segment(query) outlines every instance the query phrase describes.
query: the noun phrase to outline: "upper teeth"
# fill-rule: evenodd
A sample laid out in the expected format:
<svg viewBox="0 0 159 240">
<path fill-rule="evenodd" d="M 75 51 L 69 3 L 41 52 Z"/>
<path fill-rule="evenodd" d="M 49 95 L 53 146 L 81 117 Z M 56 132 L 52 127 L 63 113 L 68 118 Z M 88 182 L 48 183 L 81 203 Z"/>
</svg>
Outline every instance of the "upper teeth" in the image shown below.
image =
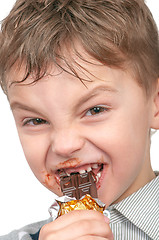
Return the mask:
<svg viewBox="0 0 159 240">
<path fill-rule="evenodd" d="M 94 164 L 93 163 L 92 168 L 96 169 L 100 166 L 98 164 Z"/>
<path fill-rule="evenodd" d="M 96 164 L 92 164 L 91 166 L 88 166 L 86 170 L 83 169 L 79 170 L 79 173 L 82 174 L 86 172 L 89 172 L 93 170 L 94 169 L 96 169 L 100 167 L 102 165 L 98 164 L 94 163 Z M 101 176 L 101 171 L 99 171 L 96 175 L 96 184 L 98 182 Z"/>
<path fill-rule="evenodd" d="M 86 171 L 89 172 L 93 170 L 93 169 L 97 169 L 100 165 L 96 164 L 92 164 L 91 166 L 88 166 L 86 170 L 83 169 L 79 170 L 79 173 L 82 174 L 86 172 Z"/>
<path fill-rule="evenodd" d="M 100 166 L 97 164 L 93 164 L 91 168 L 90 166 L 86 169 L 88 170 L 83 170 L 83 169 L 78 172 L 81 174 L 82 174 L 86 172 L 86 171 L 89 172 L 93 170 L 91 169 L 96 169 Z M 96 174 L 95 178 L 96 176 L 96 184 L 98 182 L 101 176 L 101 171 L 100 171 Z"/>
<path fill-rule="evenodd" d="M 93 170 L 93 169 L 97 169 L 101 167 L 101 164 L 99 164 L 95 163 L 90 165 L 85 169 L 80 169 L 79 172 L 80 174 L 84 174 L 85 172 L 89 172 Z M 100 177 L 101 177 L 101 171 L 99 171 L 96 175 L 95 173 L 96 177 L 96 182 L 98 182 Z M 64 170 L 65 174 L 67 174 L 67 176 L 70 176 L 71 173 L 69 169 L 68 168 L 68 172 L 67 169 Z"/>
<path fill-rule="evenodd" d="M 86 172 L 86 171 L 82 169 L 82 170 L 79 171 L 80 174 L 82 174 Z"/>
<path fill-rule="evenodd" d="M 91 169 L 93 168 L 89 167 L 87 168 L 87 172 L 89 172 L 93 170 Z"/>
</svg>

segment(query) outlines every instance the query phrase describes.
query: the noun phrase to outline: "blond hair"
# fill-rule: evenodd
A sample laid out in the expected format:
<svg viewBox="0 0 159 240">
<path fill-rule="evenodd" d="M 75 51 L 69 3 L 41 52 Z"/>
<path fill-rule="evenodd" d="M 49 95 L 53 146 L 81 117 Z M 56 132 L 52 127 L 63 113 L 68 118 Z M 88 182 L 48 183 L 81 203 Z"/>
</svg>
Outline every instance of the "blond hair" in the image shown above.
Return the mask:
<svg viewBox="0 0 159 240">
<path fill-rule="evenodd" d="M 94 58 L 107 66 L 119 68 L 128 68 L 134 75 L 139 84 L 145 88 L 148 93 L 159 76 L 159 50 L 158 31 L 156 25 L 150 12 L 143 0 L 17 0 L 13 8 L 8 16 L 2 23 L 2 29 L 0 35 L 0 80 L 2 88 L 6 91 L 6 77 L 17 61 L 20 64 L 25 63 L 26 69 L 26 74 L 23 81 L 32 73 L 35 77 L 35 81 L 37 81 L 46 74 L 48 66 L 52 63 L 64 68 L 60 64 L 60 60 L 63 60 L 71 70 L 72 74 L 77 75 L 75 71 L 63 53 L 64 48 L 68 45 L 73 46 L 74 42 L 78 40 L 86 52 Z M 80 52 L 76 51 L 76 54 L 80 56 Z"/>
</svg>

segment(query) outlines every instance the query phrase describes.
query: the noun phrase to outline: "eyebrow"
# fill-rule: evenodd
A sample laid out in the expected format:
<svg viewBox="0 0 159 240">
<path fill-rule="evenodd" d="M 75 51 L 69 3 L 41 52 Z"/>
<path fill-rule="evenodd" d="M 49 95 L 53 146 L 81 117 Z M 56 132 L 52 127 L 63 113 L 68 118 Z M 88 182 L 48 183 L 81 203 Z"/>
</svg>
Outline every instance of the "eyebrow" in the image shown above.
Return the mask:
<svg viewBox="0 0 159 240">
<path fill-rule="evenodd" d="M 107 92 L 116 93 L 118 92 L 118 90 L 110 86 L 109 86 L 102 85 L 98 86 L 94 88 L 87 94 L 81 97 L 78 101 L 77 105 L 74 106 L 77 107 L 82 104 L 86 102 L 96 96 L 103 92 Z"/>
<path fill-rule="evenodd" d="M 110 86 L 107 86 L 102 85 L 98 86 L 94 88 L 87 94 L 83 96 L 79 99 L 77 104 L 75 104 L 74 108 L 76 108 L 82 104 L 86 102 L 96 96 L 102 92 L 110 92 L 114 93 L 119 91 L 118 90 Z M 13 101 L 10 105 L 10 106 L 13 112 L 14 109 L 19 109 L 31 112 L 34 112 L 36 114 L 41 114 L 41 113 L 32 107 L 29 106 L 16 101 Z"/>
<path fill-rule="evenodd" d="M 14 109 L 19 109 L 31 112 L 35 112 L 34 113 L 39 115 L 40 114 L 41 116 L 40 112 L 35 109 L 31 107 L 16 101 L 14 101 L 14 102 L 10 104 L 10 106 L 13 112 Z"/>
</svg>

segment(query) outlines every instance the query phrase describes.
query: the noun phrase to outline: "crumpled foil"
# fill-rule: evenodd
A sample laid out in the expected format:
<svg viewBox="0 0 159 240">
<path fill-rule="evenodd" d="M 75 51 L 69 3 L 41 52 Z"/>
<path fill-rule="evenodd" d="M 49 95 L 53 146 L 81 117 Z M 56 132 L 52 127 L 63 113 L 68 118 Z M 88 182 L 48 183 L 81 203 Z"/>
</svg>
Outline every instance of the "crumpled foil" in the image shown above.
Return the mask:
<svg viewBox="0 0 159 240">
<path fill-rule="evenodd" d="M 57 217 L 58 217 L 71 211 L 76 210 L 93 210 L 98 211 L 102 213 L 109 218 L 110 218 L 110 214 L 108 210 L 105 209 L 105 204 L 104 204 L 98 199 L 94 199 L 88 194 L 84 196 L 79 200 L 76 200 L 76 198 L 71 198 L 67 196 L 57 197 L 54 201 L 52 205 L 50 206 L 49 211 L 50 215 L 54 221 Z"/>
</svg>

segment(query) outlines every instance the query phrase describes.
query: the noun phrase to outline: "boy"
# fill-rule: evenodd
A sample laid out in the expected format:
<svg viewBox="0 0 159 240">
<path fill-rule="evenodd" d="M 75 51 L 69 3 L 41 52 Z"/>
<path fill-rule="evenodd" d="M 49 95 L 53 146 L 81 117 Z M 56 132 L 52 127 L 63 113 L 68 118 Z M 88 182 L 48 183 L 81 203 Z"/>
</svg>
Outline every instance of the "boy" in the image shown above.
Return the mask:
<svg viewBox="0 0 159 240">
<path fill-rule="evenodd" d="M 60 196 L 62 195 L 59 184 L 59 170 L 64 170 L 68 173 L 92 170 L 98 177 L 97 185 L 99 199 L 106 204 L 111 216 L 110 220 L 99 213 L 94 211 L 75 211 L 60 217 L 54 221 L 38 223 L 24 228 L 2 237 L 0 239 L 37 239 L 41 240 L 62 239 L 154 239 L 158 239 L 158 228 L 157 224 L 158 216 L 158 178 L 151 168 L 150 157 L 150 136 L 151 128 L 159 130 L 159 55 L 158 32 L 152 17 L 143 0 L 79 0 L 75 1 L 63 0 L 18 0 L 13 9 L 2 25 L 2 32 L 0 38 L 0 65 L 1 85 L 7 96 L 13 112 L 22 146 L 27 160 L 33 172 L 40 182 L 50 190 Z"/>
</svg>

